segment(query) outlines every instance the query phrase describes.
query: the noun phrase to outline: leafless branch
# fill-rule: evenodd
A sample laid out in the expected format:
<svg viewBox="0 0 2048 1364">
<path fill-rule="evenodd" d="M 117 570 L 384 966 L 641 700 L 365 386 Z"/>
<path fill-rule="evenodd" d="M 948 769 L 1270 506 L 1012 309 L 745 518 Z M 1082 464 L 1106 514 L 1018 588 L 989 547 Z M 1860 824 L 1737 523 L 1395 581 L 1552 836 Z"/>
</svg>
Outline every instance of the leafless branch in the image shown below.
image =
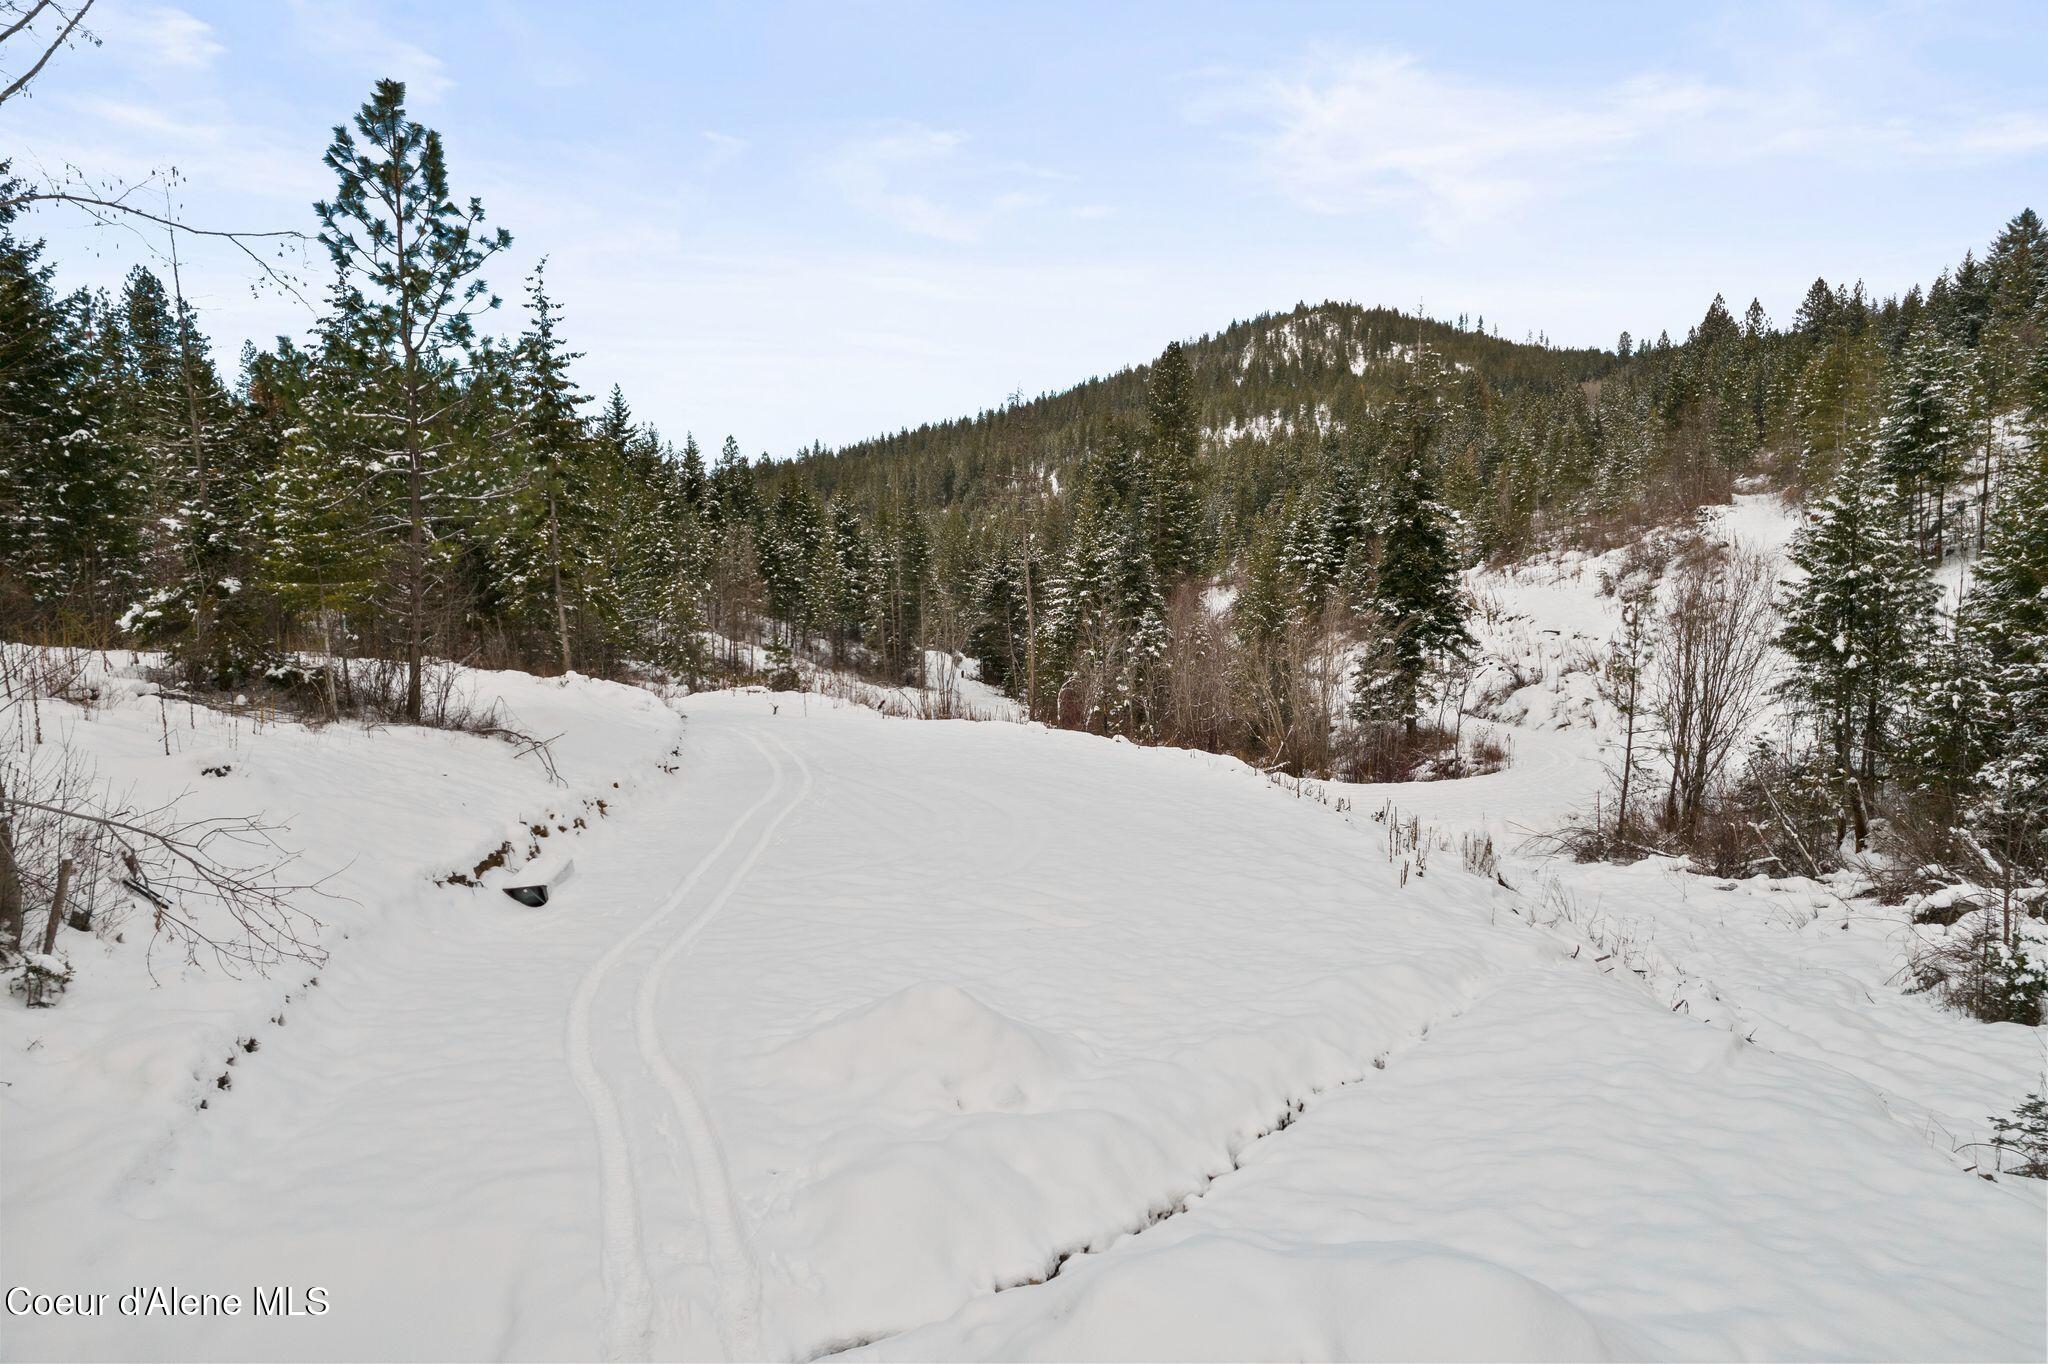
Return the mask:
<svg viewBox="0 0 2048 1364">
<path fill-rule="evenodd" d="M 45 203 L 65 203 L 82 209 L 102 224 L 115 225 L 114 213 L 171 230 L 170 232 L 229 242 L 259 268 L 271 282 L 311 311 L 312 306 L 295 282 L 257 252 L 252 243 L 276 239 L 305 240 L 308 235 L 295 229 L 249 231 L 196 227 L 181 220 L 124 202 L 127 193 L 133 192 L 134 187 L 113 197 L 54 186 L 19 190 L 0 199 L 0 211 Z"/>
<path fill-rule="evenodd" d="M 68 21 L 54 40 L 49 43 L 28 70 L 0 91 L 0 105 L 24 90 L 60 48 L 66 45 L 95 1 L 83 0 L 76 10 L 68 15 Z M 39 0 L 25 15 L 0 35 L 0 42 L 13 38 L 46 9 L 51 9 L 63 17 L 66 12 L 50 0 Z M 91 38 L 89 31 L 83 36 Z"/>
</svg>

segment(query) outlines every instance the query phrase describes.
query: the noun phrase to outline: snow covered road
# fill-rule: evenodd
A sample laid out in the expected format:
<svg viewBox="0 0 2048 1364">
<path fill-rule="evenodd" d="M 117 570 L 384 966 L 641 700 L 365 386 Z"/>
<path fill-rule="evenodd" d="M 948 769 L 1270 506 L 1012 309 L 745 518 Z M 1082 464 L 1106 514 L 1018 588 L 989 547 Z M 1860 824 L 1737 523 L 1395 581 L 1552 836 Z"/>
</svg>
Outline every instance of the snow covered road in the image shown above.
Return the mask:
<svg viewBox="0 0 2048 1364">
<path fill-rule="evenodd" d="M 213 1293 L 284 1281 L 328 1290 L 324 1316 L 0 1320 L 6 1358 L 805 1358 L 852 1347 L 885 1358 L 1706 1357 L 2043 1357 L 2043 1204 L 2038 1184 L 1973 1178 L 1926 1127 L 2029 1081 L 2025 1030 L 1892 1019 L 1916 1051 L 1905 1070 L 1818 1057 L 1818 1041 L 1862 1007 L 1833 985 L 1882 964 L 1813 934 L 1782 972 L 1749 971 L 1695 911 L 1673 959 L 1714 968 L 1726 1018 L 1674 1012 L 1666 981 L 1601 964 L 1575 922 L 1536 927 L 1536 899 L 1460 869 L 1455 850 L 1403 848 L 1371 814 L 1388 794 L 1453 829 L 1486 825 L 1585 780 L 1585 747 L 1518 733 L 1519 771 L 1429 789 L 1357 790 L 1348 814 L 1290 795 L 1234 761 L 1016 725 L 897 721 L 816 698 L 718 693 L 685 701 L 674 776 L 653 774 L 676 717 L 580 682 L 561 719 L 605 734 L 567 774 L 595 791 L 628 773 L 614 812 L 574 838 L 578 874 L 542 912 L 422 876 L 466 819 L 544 798 L 494 749 L 461 818 L 428 772 L 355 772 L 365 810 L 410 799 L 418 827 L 380 825 L 388 855 L 350 871 L 367 915 L 238 1064 L 204 1111 L 179 1087 L 101 1084 L 148 1031 L 223 1005 L 215 986 L 174 980 L 125 1015 L 95 1005 L 122 987 L 109 964 L 55 1011 L 8 1017 L 4 1277 L 58 1292 L 166 1283 Z M 1603 891 L 1663 915 L 1651 873 L 1620 869 Z M 1743 1006 L 1786 1020 L 1783 1046 L 1730 1029 Z M 1777 1008 L 1806 978 L 1831 989 L 1827 1016 Z"/>
</svg>

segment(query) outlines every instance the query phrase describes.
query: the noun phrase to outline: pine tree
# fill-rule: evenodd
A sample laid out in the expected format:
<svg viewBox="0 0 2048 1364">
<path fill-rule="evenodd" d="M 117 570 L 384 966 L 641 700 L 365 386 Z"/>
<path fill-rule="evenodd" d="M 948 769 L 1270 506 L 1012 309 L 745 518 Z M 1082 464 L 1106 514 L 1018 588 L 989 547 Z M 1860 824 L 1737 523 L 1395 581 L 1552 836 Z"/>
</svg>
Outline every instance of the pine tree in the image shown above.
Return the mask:
<svg viewBox="0 0 2048 1364">
<path fill-rule="evenodd" d="M 423 717 L 422 679 L 431 595 L 434 590 L 436 497 L 449 408 L 458 398 L 452 363 L 471 343 L 475 313 L 497 306 L 479 273 L 490 257 L 511 244 L 508 231 L 483 229 L 484 211 L 478 198 L 459 207 L 451 197 L 440 135 L 407 116 L 404 83 L 385 78 L 353 119 L 355 134 L 338 125 L 324 160 L 339 178 L 335 198 L 315 204 L 321 232 L 340 279 L 335 301 L 372 365 L 366 415 L 374 415 L 375 471 L 396 477 L 382 516 L 370 528 L 400 541 L 398 592 L 407 676 L 405 716 L 416 723 Z"/>
<path fill-rule="evenodd" d="M 0 559 L 0 607 L 37 615 L 67 635 L 80 626 L 86 641 L 104 643 L 112 636 L 115 612 L 132 602 L 140 583 L 139 530 L 144 513 L 145 479 L 128 450 L 115 438 L 116 415 L 109 401 L 120 382 L 120 329 L 110 310 L 79 294 L 60 301 L 49 287 L 53 268 L 42 260 L 42 244 L 12 234 L 12 210 L 0 208 L 0 536 L 10 548 Z"/>
<path fill-rule="evenodd" d="M 1062 565 L 1049 590 L 1044 656 L 1064 677 L 1084 690 L 1082 721 L 1123 733 L 1139 733 L 1145 724 L 1144 697 L 1148 669 L 1164 649 L 1163 602 L 1149 549 L 1142 455 L 1138 440 L 1119 426 L 1108 429 L 1089 458 L 1077 516 Z"/>
<path fill-rule="evenodd" d="M 620 559 L 619 612 L 629 628 L 636 655 L 695 679 L 706 665 L 702 637 L 707 625 L 712 548 L 682 470 L 672 461 L 652 470 L 646 480 L 626 486 L 615 524 L 623 524 L 625 543 Z"/>
<path fill-rule="evenodd" d="M 1823 340 L 1800 370 L 1791 396 L 1792 418 L 1801 450 L 1802 473 L 1813 483 L 1825 483 L 1850 450 L 1867 439 L 1878 418 L 1882 359 L 1871 338 L 1853 329 L 1847 320 L 1854 312 L 1849 302 L 1837 299 Z"/>
<path fill-rule="evenodd" d="M 1279 531 L 1269 522 L 1252 532 L 1245 553 L 1238 593 L 1231 607 L 1231 619 L 1241 644 L 1250 647 L 1269 644 L 1280 636 L 1291 616 L 1291 587 L 1282 556 Z"/>
<path fill-rule="evenodd" d="M 808 647 L 812 629 L 819 624 L 816 584 L 821 575 L 818 560 L 825 546 L 825 511 L 814 486 L 803 476 L 786 479 L 763 517 L 757 548 L 770 614 L 784 625 L 786 643 L 795 656 Z"/>
<path fill-rule="evenodd" d="M 1027 643 L 1030 624 L 1026 602 L 1021 555 L 1007 537 L 999 538 L 975 575 L 971 597 L 971 626 L 966 649 L 981 665 L 981 681 L 1015 695 L 1024 684 L 1027 666 Z"/>
<path fill-rule="evenodd" d="M 589 401 L 567 372 L 580 353 L 571 352 L 559 331 L 560 311 L 546 290 L 544 259 L 529 280 L 528 323 L 514 350 L 511 401 L 515 415 L 515 481 L 506 490 L 513 523 L 513 552 L 527 566 L 517 574 L 520 582 L 545 593 L 563 673 L 573 670 L 571 618 L 582 614 L 605 582 L 596 548 L 604 538 L 590 445 L 578 407 Z M 626 445 L 613 446 L 606 419 L 601 419 L 595 436 L 600 448 L 620 461 L 627 457 Z M 615 386 L 609 415 L 624 405 Z"/>
<path fill-rule="evenodd" d="M 1942 544 L 1941 510 L 1944 493 L 1962 473 L 1968 444 L 1967 399 L 1960 386 L 1966 365 L 1961 354 L 1935 331 L 1925 329 L 1909 343 L 1884 417 L 1877 432 L 1876 447 L 1880 470 L 1907 500 L 1914 543 L 1924 545 L 1931 529 L 1937 558 Z"/>
<path fill-rule="evenodd" d="M 2038 875 L 2048 858 L 2048 668 L 2048 420 L 2048 402 L 2036 414 L 2028 445 L 2007 472 L 1985 551 L 1978 563 L 1970 620 L 1972 640 L 1985 660 L 1993 703 L 1991 755 L 1979 776 L 1982 798 L 1971 821 L 1985 837 L 2004 850 L 2008 862 L 2031 867 Z"/>
<path fill-rule="evenodd" d="M 155 275 L 138 267 L 127 280 L 121 310 L 126 356 L 119 429 L 145 475 L 149 499 L 144 540 L 151 590 L 130 612 L 140 638 L 167 646 L 199 681 L 215 687 L 239 685 L 262 661 L 262 614 L 253 591 L 252 472 L 237 441 L 234 402 L 216 373 L 194 313 L 184 300 L 168 295 Z"/>
<path fill-rule="evenodd" d="M 869 536 L 853 508 L 843 500 L 834 500 L 825 509 L 822 539 L 811 557 L 807 613 L 826 633 L 834 666 L 838 665 L 845 648 L 879 627 L 881 606 L 881 569 Z"/>
<path fill-rule="evenodd" d="M 1386 485 L 1379 521 L 1380 546 L 1374 606 L 1391 633 L 1389 677 L 1361 676 L 1373 710 L 1387 718 L 1399 718 L 1410 733 L 1416 729 L 1423 676 L 1432 662 L 1464 655 L 1474 644 L 1466 624 L 1469 607 L 1452 547 L 1455 538 L 1451 514 L 1436 500 L 1425 461 L 1442 418 L 1441 396 L 1426 374 L 1406 387 L 1395 417 L 1397 467 Z"/>
<path fill-rule="evenodd" d="M 1163 584 L 1173 584 L 1194 573 L 1201 564 L 1204 508 L 1199 465 L 1199 416 L 1189 363 L 1180 342 L 1170 343 L 1153 367 L 1147 398 L 1150 440 L 1146 473 L 1149 531 L 1155 576 Z"/>
<path fill-rule="evenodd" d="M 706 518 L 713 526 L 722 526 L 752 522 L 758 509 L 753 475 L 734 437 L 728 434 L 724 440 L 720 456 L 710 476 L 706 498 Z"/>
<path fill-rule="evenodd" d="M 1937 611 L 1917 667 L 1905 678 L 1896 753 L 1903 773 L 1931 800 L 1942 819 L 1952 819 L 1976 789 L 1977 777 L 1997 746 L 2002 703 L 1980 620 L 1979 593 L 1970 592 L 1954 612 Z"/>
<path fill-rule="evenodd" d="M 885 668 L 897 679 L 923 686 L 926 607 L 933 565 L 929 533 L 924 520 L 906 498 L 899 496 L 886 506 L 878 520 L 877 537 L 881 550 L 882 596 L 880 614 L 880 640 Z"/>
<path fill-rule="evenodd" d="M 287 409 L 261 569 L 265 589 L 289 615 L 312 620 L 325 653 L 375 646 L 365 635 L 376 622 L 380 598 L 396 570 L 401 541 L 389 532 L 394 520 L 388 506 L 393 476 L 380 453 L 390 432 L 377 398 L 380 357 L 357 309 L 346 306 L 347 283 L 338 278 L 329 297 L 333 304 L 316 323 L 314 344 L 299 366 L 280 367 L 277 400 Z"/>
<path fill-rule="evenodd" d="M 611 389 L 604 405 L 595 420 L 593 435 L 597 442 L 612 452 L 617 458 L 624 459 L 630 451 L 637 434 L 632 412 L 620 387 L 615 384 Z"/>
<path fill-rule="evenodd" d="M 1859 850 L 1867 832 L 1867 802 L 1881 774 L 1892 722 L 1901 700 L 1900 684 L 1924 646 L 1936 591 L 1900 517 L 1896 490 L 1884 480 L 1873 452 L 1866 445 L 1853 450 L 1791 546 L 1790 559 L 1806 575 L 1788 597 L 1780 643 L 1795 665 L 1791 689 L 1810 708 L 1831 755 L 1844 812 L 1837 828 L 1853 823 Z"/>
<path fill-rule="evenodd" d="M 706 466 L 700 449 L 692 434 L 686 433 L 684 445 L 675 462 L 682 494 L 693 511 L 701 516 L 706 504 L 709 481 Z"/>
</svg>

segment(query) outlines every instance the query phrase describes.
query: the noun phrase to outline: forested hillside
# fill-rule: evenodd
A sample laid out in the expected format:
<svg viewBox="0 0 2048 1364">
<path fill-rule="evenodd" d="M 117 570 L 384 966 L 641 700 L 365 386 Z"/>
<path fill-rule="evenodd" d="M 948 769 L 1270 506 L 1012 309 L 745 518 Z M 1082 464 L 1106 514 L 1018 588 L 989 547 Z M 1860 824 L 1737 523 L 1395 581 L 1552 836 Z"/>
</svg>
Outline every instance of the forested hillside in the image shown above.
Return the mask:
<svg viewBox="0 0 2048 1364">
<path fill-rule="evenodd" d="M 595 403 L 572 376 L 574 324 L 538 270 L 525 281 L 516 338 L 479 324 L 500 307 L 491 265 L 511 237 L 456 191 L 441 139 L 408 114 L 402 84 L 383 81 L 327 152 L 336 192 L 313 209 L 333 277 L 311 333 L 243 350 L 238 374 L 226 376 L 177 280 L 138 266 L 119 294 L 57 292 L 57 268 L 21 221 L 0 228 L 1 626 L 20 639 L 166 649 L 189 686 L 271 689 L 319 712 L 426 716 L 434 659 L 600 674 L 648 666 L 696 682 L 750 671 L 761 647 L 893 681 L 920 681 L 928 648 L 964 652 L 1047 722 L 1239 754 L 1293 770 L 1396 776 L 1459 764 L 1428 731 L 1425 702 L 1470 654 L 1462 568 L 1558 545 L 1608 546 L 1726 499 L 1739 479 L 1854 505 L 1871 522 L 1834 551 L 1845 570 L 1867 560 L 1880 531 L 1914 581 L 1993 540 L 2001 492 L 2013 535 L 2037 523 L 2048 322 L 2048 235 L 2026 209 L 1939 277 L 1896 298 L 1818 278 L 1790 320 L 1714 298 L 1682 337 L 1621 338 L 1612 352 L 1493 336 L 1480 319 L 1434 320 L 1342 302 L 1299 307 L 1166 348 L 1151 365 L 846 449 L 749 460 L 729 435 L 717 456 L 637 422 L 622 392 Z M 1822 656 L 1850 630 L 1824 611 L 1787 644 L 1835 676 L 1829 704 L 1865 709 L 1872 673 Z M 1830 730 L 1838 761 L 1855 747 L 1866 787 L 1881 781 L 1886 725 L 1862 713 Z M 1890 619 L 1888 657 L 1932 647 L 1933 625 Z"/>
<path fill-rule="evenodd" d="M 1609 352 L 1510 342 L 1483 331 L 1484 319 L 1446 323 L 1389 309 L 1328 301 L 1238 323 L 1182 345 L 1205 441 L 1214 451 L 1318 450 L 1326 433 L 1364 424 L 1374 404 L 1391 400 L 1421 347 L 1432 351 L 1458 372 L 1479 374 L 1493 393 L 1550 392 L 1611 373 L 1617 358 Z M 1141 365 L 1026 401 L 1019 396 L 970 418 L 936 423 L 831 451 L 813 450 L 799 459 L 826 494 L 874 489 L 909 479 L 927 505 L 937 507 L 999 500 L 1016 479 L 1072 470 L 1084 456 L 1094 433 L 1113 421 L 1144 422 L 1153 366 Z"/>
</svg>

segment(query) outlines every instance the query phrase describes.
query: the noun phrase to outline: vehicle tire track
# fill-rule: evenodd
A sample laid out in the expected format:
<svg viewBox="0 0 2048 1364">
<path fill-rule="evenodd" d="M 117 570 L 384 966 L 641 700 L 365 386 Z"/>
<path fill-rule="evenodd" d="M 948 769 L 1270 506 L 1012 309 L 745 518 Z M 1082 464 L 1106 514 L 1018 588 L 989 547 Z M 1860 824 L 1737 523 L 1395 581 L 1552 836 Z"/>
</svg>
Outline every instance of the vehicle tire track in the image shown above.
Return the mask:
<svg viewBox="0 0 2048 1364">
<path fill-rule="evenodd" d="M 794 763 L 803 780 L 799 791 L 769 821 L 709 905 L 655 959 L 642 978 L 636 1001 L 636 1037 L 641 1056 L 665 1091 L 678 1118 L 696 1180 L 698 1209 L 710 1249 L 720 1297 L 719 1325 L 727 1358 L 760 1359 L 758 1320 L 761 1291 L 759 1270 L 715 1129 L 696 1089 L 669 1057 L 658 1028 L 658 999 L 667 971 L 724 908 L 773 841 L 781 825 L 803 804 L 815 786 L 814 772 L 801 755 L 773 735 L 769 741 Z"/>
<path fill-rule="evenodd" d="M 613 1360 L 647 1356 L 654 1303 L 639 1216 L 640 1197 L 618 1096 L 598 1066 L 592 1040 L 592 1015 L 596 999 L 613 968 L 647 934 L 674 915 L 757 814 L 775 801 L 784 787 L 785 769 L 756 738 L 741 733 L 774 771 L 769 789 L 739 816 L 724 835 L 659 907 L 603 954 L 584 975 L 571 1002 L 567 1023 L 567 1054 L 573 1077 L 588 1107 L 598 1135 L 601 1196 L 601 1275 L 606 1299 L 601 1342 L 602 1358 Z M 759 853 L 759 844 L 742 865 L 741 875 Z M 686 931 L 681 941 L 692 939 L 701 923 Z"/>
</svg>

